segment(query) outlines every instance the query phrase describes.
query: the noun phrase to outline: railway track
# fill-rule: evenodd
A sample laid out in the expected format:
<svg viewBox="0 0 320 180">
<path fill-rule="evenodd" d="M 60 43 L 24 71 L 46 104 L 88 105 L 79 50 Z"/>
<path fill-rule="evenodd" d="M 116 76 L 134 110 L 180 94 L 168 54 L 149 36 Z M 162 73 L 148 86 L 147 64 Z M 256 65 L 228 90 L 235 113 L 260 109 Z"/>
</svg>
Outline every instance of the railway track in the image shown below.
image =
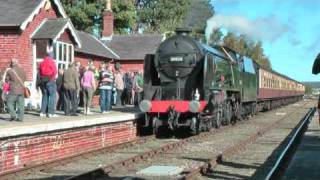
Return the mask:
<svg viewBox="0 0 320 180">
<path fill-rule="evenodd" d="M 273 118 L 272 122 L 263 120 L 267 114 L 263 114 L 253 121 L 249 121 L 245 123 L 240 123 L 235 126 L 231 126 L 222 130 L 219 130 L 213 133 L 207 133 L 200 135 L 204 137 L 196 136 L 163 146 L 164 147 L 156 148 L 147 152 L 143 152 L 131 158 L 115 163 L 111 165 L 99 168 L 93 171 L 87 172 L 67 179 L 96 179 L 99 177 L 102 179 L 108 179 L 130 177 L 152 179 L 155 177 L 136 175 L 138 170 L 153 164 L 162 164 L 179 165 L 184 167 L 184 171 L 177 176 L 163 177 L 165 179 L 193 179 L 200 174 L 209 171 L 217 162 L 242 150 L 249 144 L 255 141 L 259 137 L 271 129 L 275 127 L 282 121 L 288 117 Z M 223 147 L 215 152 L 205 152 L 208 154 L 202 156 L 199 152 L 200 150 L 210 151 L 210 145 L 215 145 Z M 220 137 L 228 137 L 229 134 L 232 138 L 228 138 L 232 142 L 221 144 L 221 141 L 228 140 Z M 199 161 L 193 164 L 188 164 L 188 162 L 181 162 L 183 159 Z M 290 107 L 291 111 L 287 114 L 293 115 L 296 107 Z M 196 149 L 196 154 L 191 154 L 189 148 Z M 243 134 L 243 130 L 250 131 Z M 233 136 L 235 133 L 240 137 Z M 190 156 L 187 157 L 188 152 Z M 198 157 L 191 157 L 199 155 Z M 236 133 L 240 131 L 242 133 Z"/>
<path fill-rule="evenodd" d="M 222 132 L 232 126 L 226 126 L 212 132 L 202 133 L 198 135 L 187 138 L 181 138 L 157 139 L 153 136 L 142 137 L 134 141 L 111 147 L 104 148 L 99 150 L 92 151 L 65 159 L 58 160 L 54 162 L 39 164 L 41 165 L 27 167 L 15 173 L 3 176 L 0 179 L 31 179 L 50 178 L 54 177 L 54 179 L 87 179 L 96 177 L 109 172 L 118 167 L 126 167 L 132 163 L 149 158 L 157 156 L 161 154 L 183 146 L 184 145 L 189 142 L 206 138 L 215 133 Z M 115 159 L 124 159 L 117 162 Z M 104 163 L 112 164 L 114 165 L 104 165 Z M 89 167 L 83 164 L 90 164 Z M 93 169 L 88 173 L 88 169 Z M 129 149 L 135 149 L 134 151 Z M 110 158 L 104 158 L 106 157 L 112 157 Z"/>
<path fill-rule="evenodd" d="M 216 163 L 225 158 L 242 150 L 249 144 L 269 129 L 275 126 L 285 118 L 276 117 L 272 123 L 266 120 L 270 113 L 278 111 L 278 109 L 267 113 L 262 113 L 254 118 L 250 121 L 242 121 L 233 126 L 228 126 L 211 132 L 203 133 L 197 136 L 193 136 L 185 139 L 178 139 L 174 138 L 168 139 L 156 139 L 152 136 L 138 139 L 134 142 L 127 143 L 116 147 L 108 148 L 93 152 L 89 152 L 72 158 L 44 165 L 39 167 L 24 169 L 24 171 L 9 175 L 6 179 L 95 179 L 99 178 L 106 179 L 129 176 L 134 177 L 137 175 L 133 171 L 140 169 L 147 164 L 152 164 L 156 162 L 162 163 L 166 159 L 179 159 L 179 157 L 169 157 L 171 156 L 180 155 L 180 160 L 184 151 L 188 154 L 192 149 L 203 148 L 206 155 L 202 156 L 203 160 L 199 163 L 189 166 L 184 166 L 184 171 L 179 175 L 172 178 L 175 179 L 192 179 L 201 173 L 205 173 L 211 169 Z M 233 142 L 222 143 L 228 139 Z M 221 146 L 218 150 L 210 147 L 218 147 Z M 293 109 L 288 106 L 283 109 Z M 197 150 L 196 154 L 201 154 Z M 154 177 L 145 177 L 149 179 Z M 177 165 L 180 163 L 177 160 Z M 131 172 L 126 172 L 127 169 Z M 226 137 L 233 137 L 231 139 Z M 172 177 L 165 177 L 167 179 Z"/>
<path fill-rule="evenodd" d="M 262 128 L 254 134 L 243 140 L 234 145 L 231 146 L 225 149 L 218 155 L 213 156 L 213 157 L 202 165 L 189 171 L 181 178 L 179 179 L 193 179 L 201 173 L 202 174 L 207 174 L 207 172 L 212 170 L 213 166 L 214 167 L 225 159 L 227 159 L 231 156 L 235 155 L 240 152 L 244 150 L 250 144 L 254 142 L 261 136 L 262 136 L 270 130 L 276 127 L 284 118 L 282 118 L 278 120 L 271 124 L 266 127 Z M 310 118 L 313 114 L 314 112 L 314 108 L 311 108 L 303 119 L 298 127 L 295 131 L 295 133 L 288 145 L 283 152 L 272 169 L 268 175 L 266 179 L 268 180 L 274 178 L 276 174 L 280 171 L 281 163 L 283 163 L 287 153 L 290 148 L 292 148 L 292 144 L 297 140 L 297 134 L 301 134 L 303 129 L 307 126 L 307 122 L 308 123 Z"/>
<path fill-rule="evenodd" d="M 95 179 L 99 177 L 107 174 L 117 169 L 118 168 L 127 168 L 131 165 L 135 164 L 148 159 L 156 157 L 182 147 L 188 143 L 197 141 L 208 138 L 209 137 L 214 133 L 212 132 L 207 132 L 194 136 L 193 136 L 180 140 L 166 144 L 154 149 L 140 153 L 134 156 L 124 160 L 116 162 L 116 163 L 102 167 L 100 167 L 91 171 L 68 178 L 66 179 L 69 180 L 80 180 Z M 216 130 L 215 133 L 220 132 L 229 128 L 232 128 L 229 126 Z"/>
</svg>

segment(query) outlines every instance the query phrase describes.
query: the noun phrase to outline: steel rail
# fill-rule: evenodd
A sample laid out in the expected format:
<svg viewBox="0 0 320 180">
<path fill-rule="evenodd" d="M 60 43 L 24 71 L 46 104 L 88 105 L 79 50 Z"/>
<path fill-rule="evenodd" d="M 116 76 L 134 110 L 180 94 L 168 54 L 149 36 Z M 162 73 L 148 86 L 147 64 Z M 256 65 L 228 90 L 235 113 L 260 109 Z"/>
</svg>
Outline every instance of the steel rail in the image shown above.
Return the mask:
<svg viewBox="0 0 320 180">
<path fill-rule="evenodd" d="M 197 141 L 211 136 L 217 133 L 221 133 L 226 130 L 234 127 L 236 126 L 226 126 L 218 129 L 214 129 L 213 131 L 200 133 L 200 134 L 183 139 L 177 142 L 167 144 L 162 146 L 158 148 L 153 149 L 146 152 L 143 152 L 137 155 L 118 162 L 102 167 L 97 168 L 91 171 L 86 172 L 72 177 L 66 178 L 66 180 L 81 180 L 94 179 L 97 177 L 111 173 L 114 170 L 120 167 L 127 167 L 131 165 L 132 164 L 140 162 L 149 158 L 153 158 L 154 157 L 179 148 L 187 144 L 187 143 Z M 241 123 L 237 123 L 237 125 L 243 124 Z M 245 123 L 245 120 L 241 122 Z"/>
<path fill-rule="evenodd" d="M 172 143 L 168 144 L 156 149 L 146 152 L 116 163 L 114 165 L 110 165 L 96 169 L 92 171 L 81 174 L 76 176 L 70 177 L 67 179 L 88 179 L 93 176 L 87 176 L 92 173 L 97 175 L 103 173 L 104 175 L 109 173 L 116 168 L 120 166 L 125 167 L 129 165 L 137 162 L 143 160 L 162 154 L 166 152 L 180 147 L 184 145 L 189 142 L 200 140 L 209 136 L 216 133 L 222 132 L 227 129 L 234 127 L 235 126 L 227 126 L 219 129 L 214 129 L 216 130 L 210 132 L 204 133 L 181 140 L 176 143 Z M 138 138 L 132 141 L 116 145 L 88 151 L 84 152 L 68 157 L 64 158 L 60 158 L 53 161 L 44 163 L 27 165 L 27 166 L 21 169 L 6 173 L 0 176 L 0 179 L 11 179 L 18 176 L 22 176 L 29 173 L 30 171 L 45 170 L 49 169 L 58 165 L 59 166 L 84 157 L 89 157 L 97 155 L 98 153 L 111 152 L 117 149 L 125 148 L 130 147 L 136 144 L 144 143 L 154 136 L 148 136 L 146 137 Z M 220 155 L 218 159 L 222 159 L 228 152 L 228 150 Z M 215 165 L 212 161 L 209 165 Z M 229 154 L 233 152 L 229 150 Z M 241 122 L 236 125 L 242 124 Z M 239 144 L 243 143 L 242 140 Z M 240 145 L 239 148 L 243 149 Z M 201 169 L 204 171 L 206 169 Z M 260 132 L 257 133 L 260 135 Z M 242 121 L 243 123 L 246 121 Z M 85 177 L 87 178 L 80 178 Z"/>
<path fill-rule="evenodd" d="M 284 161 L 288 155 L 288 152 L 292 149 L 294 144 L 303 134 L 304 129 L 306 128 L 310 121 L 311 117 L 313 117 L 313 116 L 315 112 L 315 108 L 311 108 L 308 113 L 307 113 L 303 119 L 303 120 L 300 125 L 296 130 L 293 136 L 290 140 L 281 154 L 278 158 L 276 162 L 273 167 L 268 174 L 265 179 L 266 180 L 274 179 L 274 178 L 279 171 L 280 166 Z"/>
<path fill-rule="evenodd" d="M 146 152 L 141 153 L 137 155 L 121 161 L 115 163 L 111 165 L 109 165 L 95 169 L 91 171 L 80 174 L 72 177 L 66 178 L 66 180 L 83 180 L 94 179 L 97 177 L 108 174 L 119 167 L 126 167 L 132 164 L 160 155 L 178 148 L 181 147 L 189 142 L 191 142 L 208 137 L 212 134 L 216 133 L 218 131 L 212 131 L 210 132 L 202 133 L 198 135 L 189 137 L 185 139 L 181 140 L 177 142 L 171 143 L 164 145 L 159 148 L 156 148 Z M 221 131 L 227 128 L 231 127 L 232 126 L 227 126 L 229 127 L 219 129 L 219 131 Z"/>
<path fill-rule="evenodd" d="M 229 147 L 228 147 L 224 150 L 218 155 L 216 155 L 211 158 L 206 162 L 199 166 L 190 170 L 186 171 L 183 172 L 184 176 L 178 179 L 186 180 L 190 180 L 194 179 L 197 175 L 205 174 L 211 169 L 224 159 L 236 154 L 237 153 L 245 149 L 247 145 L 248 145 L 254 142 L 261 136 L 271 129 L 275 128 L 282 120 L 288 117 L 289 116 L 286 116 L 263 128 L 262 128 L 248 138 L 241 141 L 236 144 Z M 289 114 L 292 115 L 293 113 Z M 309 114 L 309 113 L 310 112 L 306 113 Z"/>
<path fill-rule="evenodd" d="M 133 157 L 114 163 L 114 164 L 101 167 L 95 169 L 72 177 L 67 178 L 66 180 L 81 180 L 94 179 L 101 176 L 110 174 L 114 170 L 120 167 L 127 167 L 132 164 L 134 164 L 152 157 L 158 156 L 167 152 L 181 147 L 189 142 L 200 140 L 209 136 L 216 133 L 222 132 L 227 129 L 235 127 L 233 126 L 226 126 L 219 129 L 215 129 L 214 131 L 210 132 L 202 133 L 198 135 L 187 138 L 174 143 L 167 144 L 158 148 L 145 152 L 139 154 Z M 249 144 L 253 142 L 260 136 L 267 132 L 268 130 L 277 126 L 282 120 L 287 117 L 284 117 L 275 122 L 268 126 L 259 130 L 253 135 L 246 139 L 241 141 L 234 146 L 230 147 L 225 150 L 220 154 L 201 166 L 188 172 L 184 171 L 185 176 L 180 179 L 193 179 L 194 175 L 201 173 L 206 173 L 210 168 L 214 166 L 225 157 L 231 156 L 240 150 L 243 150 Z M 244 121 L 240 121 L 243 123 L 238 123 L 235 125 L 239 125 L 246 122 Z"/>
</svg>

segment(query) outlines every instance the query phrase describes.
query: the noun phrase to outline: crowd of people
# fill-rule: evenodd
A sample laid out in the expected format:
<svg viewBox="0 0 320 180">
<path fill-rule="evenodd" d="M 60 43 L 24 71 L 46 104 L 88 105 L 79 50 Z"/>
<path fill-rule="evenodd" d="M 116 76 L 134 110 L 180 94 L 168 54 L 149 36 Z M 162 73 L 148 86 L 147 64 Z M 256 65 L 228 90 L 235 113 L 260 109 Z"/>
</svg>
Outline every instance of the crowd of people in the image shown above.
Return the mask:
<svg viewBox="0 0 320 180">
<path fill-rule="evenodd" d="M 131 104 L 137 106 L 142 99 L 143 85 L 143 78 L 141 72 L 123 72 L 119 63 L 114 64 L 114 66 L 107 62 L 103 62 L 97 68 L 90 62 L 85 66 L 78 62 L 70 62 L 68 69 L 57 69 L 56 62 L 49 52 L 39 65 L 36 83 L 36 88 L 42 95 L 41 105 L 39 117 L 57 117 L 56 110 L 63 111 L 66 116 L 77 116 L 81 112 L 78 107 L 83 105 L 83 112 L 86 116 L 92 114 L 92 102 L 94 95 L 100 94 L 99 103 L 100 113 L 109 113 L 113 106 L 123 106 Z M 10 113 L 10 120 L 23 121 L 25 100 L 24 93 L 24 83 L 26 80 L 26 74 L 19 64 L 18 59 L 12 59 L 10 67 L 2 71 L 1 88 L 1 94 L 0 111 Z"/>
</svg>

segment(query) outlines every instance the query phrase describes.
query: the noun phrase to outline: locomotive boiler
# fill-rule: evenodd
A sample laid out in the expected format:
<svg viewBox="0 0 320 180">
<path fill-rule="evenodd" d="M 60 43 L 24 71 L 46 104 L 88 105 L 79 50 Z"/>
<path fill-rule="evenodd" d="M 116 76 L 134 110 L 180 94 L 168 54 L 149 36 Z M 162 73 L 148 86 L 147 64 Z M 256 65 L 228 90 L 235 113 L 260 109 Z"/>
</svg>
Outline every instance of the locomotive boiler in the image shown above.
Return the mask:
<svg viewBox="0 0 320 180">
<path fill-rule="evenodd" d="M 253 114 L 271 104 L 273 99 L 267 99 L 259 100 L 260 67 L 249 58 L 244 56 L 226 47 L 222 46 L 211 47 L 191 39 L 188 35 L 189 30 L 177 29 L 176 34 L 162 42 L 157 49 L 155 54 L 150 54 L 146 56 L 144 66 L 144 99 L 139 105 L 141 111 L 145 112 L 145 126 L 152 127 L 155 134 L 159 135 L 164 129 L 175 130 L 182 128 L 187 130 L 194 134 L 204 131 L 208 131 L 213 127 L 218 128 L 222 125 L 227 125 L 249 114 Z"/>
</svg>

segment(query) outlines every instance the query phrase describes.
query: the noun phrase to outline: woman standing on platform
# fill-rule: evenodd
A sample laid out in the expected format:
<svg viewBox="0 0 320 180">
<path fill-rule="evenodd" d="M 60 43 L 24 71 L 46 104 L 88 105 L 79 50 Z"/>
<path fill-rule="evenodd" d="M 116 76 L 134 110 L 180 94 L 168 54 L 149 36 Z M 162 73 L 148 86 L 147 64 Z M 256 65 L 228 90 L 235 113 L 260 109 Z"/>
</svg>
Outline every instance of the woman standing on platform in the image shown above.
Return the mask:
<svg viewBox="0 0 320 180">
<path fill-rule="evenodd" d="M 81 84 L 83 92 L 84 113 L 84 114 L 89 115 L 87 114 L 92 114 L 91 110 L 90 112 L 90 107 L 92 102 L 92 98 L 96 87 L 95 86 L 95 79 L 92 67 L 87 66 L 85 69 L 85 71 L 81 79 Z"/>
<path fill-rule="evenodd" d="M 115 77 L 114 83 L 116 90 L 116 95 L 117 93 L 116 100 L 116 104 L 117 106 L 121 106 L 125 104 L 122 101 L 122 96 L 124 88 L 123 74 L 122 73 L 120 69 L 120 67 L 121 67 L 119 63 L 116 63 L 115 68 L 114 79 Z"/>
</svg>

